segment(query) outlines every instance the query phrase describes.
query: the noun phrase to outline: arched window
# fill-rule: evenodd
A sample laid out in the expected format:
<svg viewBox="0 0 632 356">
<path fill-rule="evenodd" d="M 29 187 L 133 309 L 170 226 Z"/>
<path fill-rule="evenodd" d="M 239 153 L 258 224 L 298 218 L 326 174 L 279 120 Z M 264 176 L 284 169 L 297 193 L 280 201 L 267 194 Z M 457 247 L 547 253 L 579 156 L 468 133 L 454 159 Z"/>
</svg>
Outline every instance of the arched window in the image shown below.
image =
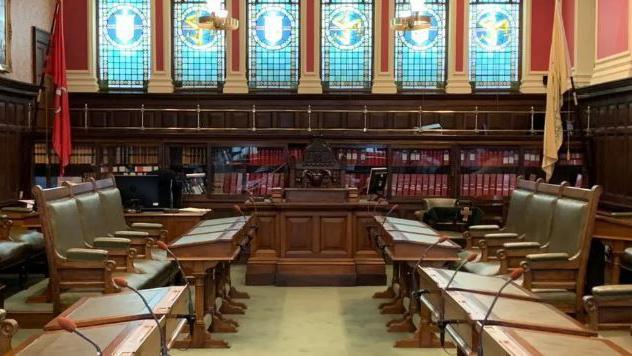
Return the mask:
<svg viewBox="0 0 632 356">
<path fill-rule="evenodd" d="M 447 11 L 446 0 L 426 0 L 423 15 L 429 16 L 431 23 L 431 28 L 414 31 L 399 31 L 395 33 L 395 67 L 396 83 L 399 89 L 406 90 L 443 88 L 445 84 L 446 62 L 446 25 Z M 396 17 L 410 16 L 410 0 L 396 0 Z"/>
<path fill-rule="evenodd" d="M 206 0 L 174 0 L 172 13 L 173 33 L 173 72 L 174 84 L 176 88 L 219 88 L 224 81 L 225 75 L 225 31 L 200 29 L 198 20 L 200 16 L 210 15 L 207 9 Z"/>
<path fill-rule="evenodd" d="M 150 0 L 97 0 L 98 10 L 98 78 L 100 88 L 104 90 L 111 89 L 145 89 L 149 80 L 151 58 L 150 43 L 151 34 L 150 27 Z"/>
<path fill-rule="evenodd" d="M 521 0 L 470 0 L 470 42 L 469 47 L 470 81 L 473 82 L 474 89 L 517 89 L 519 83 L 520 61 L 520 34 L 521 12 Z"/>
<path fill-rule="evenodd" d="M 321 37 L 322 49 L 322 75 L 323 85 L 329 89 L 360 89 L 366 90 L 371 88 L 372 76 L 373 8 L 373 0 L 322 0 L 322 33 Z"/>
<path fill-rule="evenodd" d="M 299 0 L 251 0 L 248 7 L 249 29 L 248 43 L 249 49 L 248 66 L 249 87 L 253 89 L 294 89 L 298 87 L 299 65 Z"/>
</svg>

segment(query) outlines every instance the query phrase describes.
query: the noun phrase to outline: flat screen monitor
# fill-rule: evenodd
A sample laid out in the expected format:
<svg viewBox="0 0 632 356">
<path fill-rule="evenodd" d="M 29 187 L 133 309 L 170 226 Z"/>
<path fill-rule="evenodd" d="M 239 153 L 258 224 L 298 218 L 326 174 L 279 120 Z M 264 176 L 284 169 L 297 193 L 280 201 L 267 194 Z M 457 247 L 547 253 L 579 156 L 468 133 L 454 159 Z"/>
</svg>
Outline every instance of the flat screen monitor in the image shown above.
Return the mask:
<svg viewBox="0 0 632 356">
<path fill-rule="evenodd" d="M 165 206 L 161 206 L 161 200 L 160 177 L 156 175 L 146 175 L 142 176 L 115 176 L 116 185 L 120 191 L 123 205 L 125 208 L 137 210 L 147 210 L 165 208 Z"/>
<path fill-rule="evenodd" d="M 386 190 L 388 174 L 388 169 L 384 167 L 379 168 L 371 168 L 368 187 L 367 190 L 367 195 L 377 194 L 378 195 L 384 195 Z"/>
</svg>

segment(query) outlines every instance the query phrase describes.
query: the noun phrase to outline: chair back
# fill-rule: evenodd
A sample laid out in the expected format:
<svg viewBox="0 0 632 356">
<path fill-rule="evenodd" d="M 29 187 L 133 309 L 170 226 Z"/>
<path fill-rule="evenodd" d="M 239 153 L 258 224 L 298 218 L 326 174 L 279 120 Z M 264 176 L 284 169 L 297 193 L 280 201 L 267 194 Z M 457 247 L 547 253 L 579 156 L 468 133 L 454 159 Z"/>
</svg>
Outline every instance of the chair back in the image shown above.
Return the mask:
<svg viewBox="0 0 632 356">
<path fill-rule="evenodd" d="M 526 226 L 524 216 L 526 210 L 527 210 L 533 196 L 533 192 L 528 190 L 517 188 L 511 193 L 505 226 L 505 231 L 520 234 L 526 230 Z"/>
<path fill-rule="evenodd" d="M 551 228 L 552 218 L 553 212 L 560 194 L 560 186 L 539 182 L 537 183 L 535 192 L 532 196 L 523 216 L 522 226 L 524 227 L 525 240 L 537 242 L 544 244 L 548 242 Z"/>
<path fill-rule="evenodd" d="M 96 190 L 93 182 L 87 182 L 70 186 L 71 194 L 76 201 L 79 209 L 81 220 L 81 226 L 86 243 L 92 245 L 95 238 L 100 237 L 107 237 L 111 231 L 108 224 L 107 215 L 100 197 Z"/>
<path fill-rule="evenodd" d="M 552 213 L 553 217 L 549 242 L 547 249 L 548 252 L 564 252 L 572 256 L 578 253 L 581 248 L 581 241 L 588 221 L 589 203 L 585 201 L 565 198 L 560 198 L 557 202 L 556 210 Z"/>
<path fill-rule="evenodd" d="M 425 205 L 425 210 L 429 210 L 436 207 L 454 207 L 456 203 L 457 200 L 452 198 L 424 198 L 423 201 Z"/>
<path fill-rule="evenodd" d="M 49 225 L 44 230 L 46 240 L 51 243 L 54 250 L 58 255 L 64 257 L 67 250 L 73 248 L 85 248 L 83 230 L 77 225 L 81 223 L 81 215 L 76 200 L 71 197 L 70 189 L 68 186 L 42 190 L 40 201 L 37 202 L 39 207 L 44 210 L 44 216 L 42 220 L 43 225 Z"/>
<path fill-rule="evenodd" d="M 100 180 L 94 182 L 96 188 L 104 210 L 106 214 L 107 224 L 109 227 L 110 231 L 120 231 L 127 230 L 128 226 L 125 217 L 120 192 L 118 188 L 116 188 L 114 177 Z"/>
</svg>

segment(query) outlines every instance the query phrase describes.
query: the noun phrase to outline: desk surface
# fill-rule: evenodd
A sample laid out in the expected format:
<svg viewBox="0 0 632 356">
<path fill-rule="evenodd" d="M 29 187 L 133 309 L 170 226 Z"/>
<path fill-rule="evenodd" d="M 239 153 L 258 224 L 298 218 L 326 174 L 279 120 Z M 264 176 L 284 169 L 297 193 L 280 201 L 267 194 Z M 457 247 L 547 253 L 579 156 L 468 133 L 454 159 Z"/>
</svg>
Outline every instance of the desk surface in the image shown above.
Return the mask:
<svg viewBox="0 0 632 356">
<path fill-rule="evenodd" d="M 130 291 L 113 294 L 82 298 L 62 313 L 59 317 L 66 317 L 72 320 L 81 327 L 152 318 L 140 298 L 134 293 Z M 167 287 L 143 290 L 139 292 L 146 298 L 148 303 L 156 315 L 179 314 L 187 314 L 189 310 L 185 308 L 188 301 L 185 297 L 185 287 L 181 286 Z M 59 330 L 58 317 L 49 322 L 43 329 L 47 330 Z"/>
<path fill-rule="evenodd" d="M 159 335 L 157 326 L 153 320 L 135 321 L 80 328 L 81 332 L 100 346 L 105 355 L 138 355 L 146 356 L 159 354 L 160 346 Z M 57 331 L 49 331 L 28 340 L 13 351 L 9 355 L 32 356 L 58 355 L 71 356 L 96 355 L 94 348 L 77 335 L 61 330 Z"/>
<path fill-rule="evenodd" d="M 182 208 L 179 212 L 175 213 L 169 213 L 161 211 L 132 212 L 125 212 L 125 217 L 186 217 L 204 217 L 212 211 L 211 209 L 200 209 L 188 210 L 186 209 L 182 210 Z"/>
<path fill-rule="evenodd" d="M 541 331 L 514 328 L 498 326 L 486 326 L 483 338 L 483 346 L 484 354 L 496 356 L 501 355 L 523 356 L 532 355 L 554 356 L 563 355 L 602 356 L 611 355 L 632 355 L 631 351 L 627 351 L 622 347 L 607 339 L 572 335 L 559 334 Z"/>
</svg>

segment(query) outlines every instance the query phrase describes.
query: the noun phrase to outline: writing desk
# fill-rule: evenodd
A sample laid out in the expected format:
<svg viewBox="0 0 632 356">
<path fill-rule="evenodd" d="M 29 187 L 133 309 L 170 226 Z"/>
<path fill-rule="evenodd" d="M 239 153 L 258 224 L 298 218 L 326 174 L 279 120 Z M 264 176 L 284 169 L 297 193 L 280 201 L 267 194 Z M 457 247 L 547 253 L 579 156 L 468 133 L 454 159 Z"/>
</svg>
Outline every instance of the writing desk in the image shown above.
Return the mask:
<svg viewBox="0 0 632 356">
<path fill-rule="evenodd" d="M 374 294 L 374 298 L 395 298 L 391 301 L 380 305 L 381 313 L 386 314 L 404 313 L 403 317 L 392 321 L 387 324 L 389 332 L 416 332 L 413 340 L 401 340 L 395 343 L 395 347 L 412 347 L 418 344 L 417 340 L 420 331 L 413 322 L 413 316 L 418 309 L 417 302 L 411 298 L 407 311 L 404 305 L 404 298 L 408 297 L 417 287 L 415 267 L 420 257 L 424 255 L 429 246 L 437 242 L 441 235 L 424 223 L 414 220 L 402 219 L 389 217 L 375 216 L 376 226 L 371 233 L 375 243 L 383 252 L 384 258 L 393 261 L 393 275 L 391 284 L 386 291 Z M 446 241 L 437 245 L 427 252 L 426 256 L 421 264 L 425 266 L 442 266 L 449 262 L 458 260 L 457 253 L 462 249 L 452 241 Z"/>
<path fill-rule="evenodd" d="M 175 342 L 176 347 L 205 348 L 228 348 L 228 343 L 222 340 L 214 339 L 206 329 L 204 321 L 205 315 L 210 314 L 212 318 L 211 332 L 236 332 L 237 322 L 223 317 L 222 313 L 242 313 L 245 306 L 232 300 L 232 298 L 247 297 L 247 294 L 237 292 L 230 283 L 230 263 L 236 259 L 243 248 L 248 244 L 256 229 L 252 218 L 248 216 L 232 218 L 209 220 L 201 222 L 184 235 L 172 242 L 169 247 L 179 259 L 186 274 L 193 278 L 195 291 L 195 312 L 196 318 L 192 335 L 187 335 L 182 339 Z M 221 308 L 216 308 L 216 302 L 221 299 Z"/>
<path fill-rule="evenodd" d="M 578 322 L 551 305 L 536 301 L 524 300 L 500 297 L 493 309 L 486 325 L 496 325 L 563 334 L 582 336 L 597 336 L 596 332 L 588 329 Z M 485 316 L 494 298 L 494 296 L 463 291 L 442 291 L 444 306 L 444 319 L 454 321 L 446 326 L 446 331 L 455 342 L 459 349 L 466 354 L 470 354 L 478 349 L 481 323 Z"/>
<path fill-rule="evenodd" d="M 612 259 L 608 265 L 606 273 L 606 281 L 610 284 L 619 284 L 620 278 L 620 268 L 621 258 L 626 248 L 632 246 L 632 216 L 628 215 L 618 216 L 614 214 L 603 211 L 598 211 L 596 217 L 593 235 L 593 238 L 600 240 L 604 245 L 609 246 L 612 252 Z"/>
<path fill-rule="evenodd" d="M 160 355 L 160 337 L 159 330 L 154 320 L 139 320 L 126 322 L 77 328 L 78 330 L 99 345 L 105 355 L 119 356 L 120 355 L 151 356 Z M 47 331 L 38 336 L 31 337 L 7 355 L 32 356 L 58 355 L 71 356 L 78 356 L 93 355 L 97 353 L 92 345 L 81 339 L 78 335 L 72 334 L 64 330 Z M 164 323 L 164 318 L 160 321 Z"/>
<path fill-rule="evenodd" d="M 144 319 L 153 320 L 139 296 L 130 291 L 120 293 L 82 298 L 43 327 L 47 331 L 60 330 L 61 328 L 58 322 L 59 317 L 65 317 L 74 321 L 78 327 L 83 327 L 101 325 Z M 149 289 L 139 291 L 146 299 L 154 314 L 160 317 L 165 316 L 165 330 L 168 340 L 173 339 L 185 325 L 186 321 L 183 317 L 189 313 L 189 304 L 188 293 L 183 285 L 168 287 Z"/>
<path fill-rule="evenodd" d="M 176 213 L 169 213 L 158 211 L 153 211 L 133 213 L 125 213 L 126 220 L 130 224 L 139 222 L 152 223 L 159 223 L 167 230 L 166 243 L 168 243 L 187 232 L 193 227 L 200 223 L 203 219 L 208 218 L 211 213 L 211 209 L 196 209 L 193 211 L 184 210 Z"/>
<path fill-rule="evenodd" d="M 482 337 L 484 356 L 522 356 L 535 355 L 550 356 L 567 355 L 600 356 L 611 355 L 632 356 L 632 353 L 608 339 L 570 335 L 500 326 L 486 326 Z"/>
</svg>

